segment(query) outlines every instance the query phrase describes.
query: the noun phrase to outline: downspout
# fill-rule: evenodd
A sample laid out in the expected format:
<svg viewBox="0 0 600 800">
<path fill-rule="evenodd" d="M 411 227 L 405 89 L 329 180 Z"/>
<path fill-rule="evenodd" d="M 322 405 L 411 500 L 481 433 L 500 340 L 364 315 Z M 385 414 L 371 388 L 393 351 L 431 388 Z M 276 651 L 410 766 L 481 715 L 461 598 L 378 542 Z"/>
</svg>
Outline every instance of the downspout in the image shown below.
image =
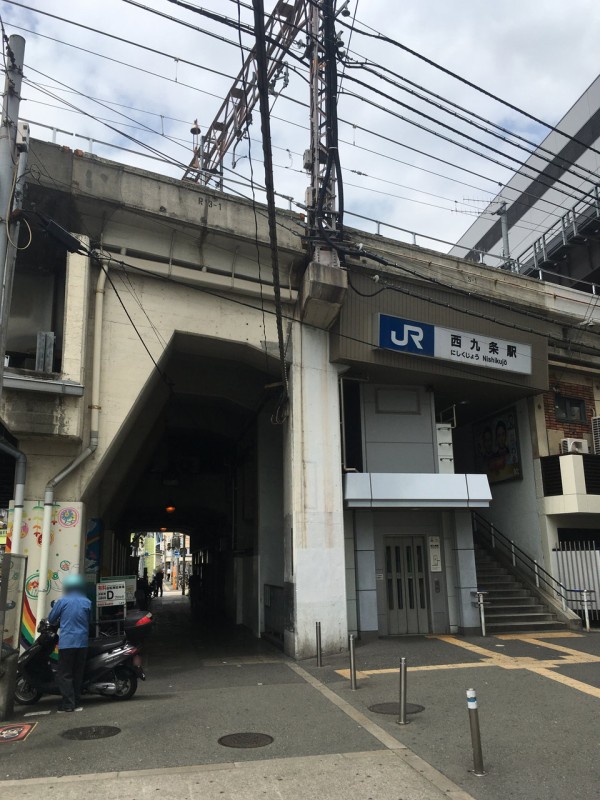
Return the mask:
<svg viewBox="0 0 600 800">
<path fill-rule="evenodd" d="M 102 330 L 104 297 L 108 266 L 102 265 L 98 278 L 95 293 L 95 308 L 92 369 L 92 390 L 91 395 L 90 438 L 89 445 L 70 463 L 49 481 L 45 490 L 40 563 L 39 574 L 39 584 L 36 614 L 36 624 L 47 615 L 47 601 L 49 592 L 47 580 L 50 546 L 51 530 L 55 488 L 95 452 L 98 446 L 98 441 L 100 402 L 100 383 L 102 344 Z"/>
<path fill-rule="evenodd" d="M 4 440 L 0 439 L 0 451 L 9 455 L 15 459 L 14 505 L 11 546 L 11 553 L 17 555 L 20 553 L 20 546 L 24 498 L 27 467 L 27 459 L 24 453 Z"/>
</svg>

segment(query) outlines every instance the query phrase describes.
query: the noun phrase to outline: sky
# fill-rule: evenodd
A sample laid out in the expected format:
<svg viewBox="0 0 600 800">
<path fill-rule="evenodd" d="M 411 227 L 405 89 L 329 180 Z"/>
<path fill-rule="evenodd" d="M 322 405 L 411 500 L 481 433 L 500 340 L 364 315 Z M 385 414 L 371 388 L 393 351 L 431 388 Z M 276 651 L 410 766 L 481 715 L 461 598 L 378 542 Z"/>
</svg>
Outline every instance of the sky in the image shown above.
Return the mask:
<svg viewBox="0 0 600 800">
<path fill-rule="evenodd" d="M 392 45 L 362 35 L 375 29 L 552 125 L 558 121 L 598 74 L 597 41 L 600 13 L 596 0 L 528 0 L 402 0 L 349 0 L 350 24 L 356 11 L 356 24 L 350 41 L 348 29 L 338 26 L 353 66 L 345 69 L 338 104 L 347 225 L 374 232 L 378 220 L 383 235 L 410 241 L 416 231 L 418 243 L 441 250 L 459 238 L 526 155 L 378 78 L 358 66 L 365 60 L 398 74 L 393 80 L 407 79 L 533 141 L 541 141 L 547 130 Z M 203 132 L 209 127 L 241 66 L 243 55 L 236 30 L 165 0 L 23 0 L 19 5 L 0 0 L 0 11 L 7 34 L 20 34 L 26 39 L 24 88 L 20 116 L 30 121 L 33 136 L 177 178 L 192 158 L 192 125 L 196 118 Z M 302 168 L 302 154 L 309 144 L 306 70 L 295 57 L 289 59 L 289 85 L 280 78 L 272 105 L 272 132 L 278 205 L 304 201 L 308 179 Z M 251 169 L 257 185 L 264 183 L 260 122 L 257 108 L 250 129 L 250 142 L 243 141 L 224 158 L 226 190 L 248 195 Z M 451 138 L 461 138 L 437 123 L 453 126 L 478 140 L 464 143 L 479 151 L 484 141 L 506 155 L 487 153 L 505 166 L 484 159 L 407 122 L 407 118 Z M 195 4 L 235 20 L 238 12 L 237 0 L 189 0 Z M 243 0 L 240 10 L 242 22 L 252 24 L 251 0 Z M 151 9 L 202 29 L 196 30 L 152 13 Z M 140 44 L 154 52 L 108 37 L 104 33 Z M 252 46 L 252 36 L 242 33 L 242 44 Z M 299 45 L 292 52 L 299 57 L 305 49 Z M 418 116 L 417 110 L 432 116 L 434 121 Z M 264 0 L 269 13 L 275 0 Z"/>
</svg>

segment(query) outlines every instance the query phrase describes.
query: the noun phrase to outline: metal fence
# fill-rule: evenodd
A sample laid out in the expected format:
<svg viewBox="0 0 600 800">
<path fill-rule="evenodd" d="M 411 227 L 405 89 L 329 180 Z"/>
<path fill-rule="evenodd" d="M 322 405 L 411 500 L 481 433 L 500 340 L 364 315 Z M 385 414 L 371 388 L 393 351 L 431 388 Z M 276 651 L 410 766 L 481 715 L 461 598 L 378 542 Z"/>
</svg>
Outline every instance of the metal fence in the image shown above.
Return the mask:
<svg viewBox="0 0 600 800">
<path fill-rule="evenodd" d="M 580 589 L 592 590 L 589 594 L 589 613 L 591 619 L 600 620 L 600 550 L 594 541 L 577 541 L 562 542 L 552 551 L 553 569 L 562 583 Z M 570 608 L 577 613 L 584 613 L 584 601 L 583 592 L 568 598 L 567 603 Z"/>
</svg>

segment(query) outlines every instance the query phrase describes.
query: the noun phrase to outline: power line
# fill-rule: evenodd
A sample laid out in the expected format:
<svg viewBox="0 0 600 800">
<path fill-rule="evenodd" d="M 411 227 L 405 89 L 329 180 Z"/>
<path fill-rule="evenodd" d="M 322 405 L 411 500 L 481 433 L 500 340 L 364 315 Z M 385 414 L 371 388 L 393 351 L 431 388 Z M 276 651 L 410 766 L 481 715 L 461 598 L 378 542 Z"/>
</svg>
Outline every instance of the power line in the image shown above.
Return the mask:
<svg viewBox="0 0 600 800">
<path fill-rule="evenodd" d="M 486 133 L 526 152 L 550 163 L 559 162 L 567 167 L 567 171 L 580 178 L 591 180 L 587 176 L 574 172 L 575 169 L 590 176 L 597 181 L 598 177 L 597 173 L 584 166 L 565 158 L 546 147 L 483 116 L 457 103 L 434 92 L 380 64 L 373 62 L 377 67 L 404 81 L 408 86 L 403 85 L 389 78 L 370 68 L 367 63 L 355 64 L 349 64 L 350 67 L 363 69 L 391 85 L 473 126 Z M 478 125 L 474 120 L 478 120 L 487 125 L 533 147 L 532 150 L 508 139 L 482 125 Z M 472 121 L 451 109 L 455 109 L 473 117 Z M 407 87 L 412 86 L 430 96 L 426 97 Z M 551 158 L 539 156 L 540 152 L 548 154 Z M 447 104 L 448 108 L 440 103 Z"/>
<path fill-rule="evenodd" d="M 220 99 L 219 95 L 200 89 L 196 86 L 191 86 L 180 81 L 171 79 L 166 76 L 132 65 L 90 50 L 85 48 L 81 48 L 76 45 L 41 34 L 36 31 L 32 31 L 29 29 L 18 26 L 13 26 L 18 29 L 27 31 L 35 35 L 43 37 L 67 46 L 82 50 L 87 53 L 115 62 L 158 78 L 164 79 L 183 87 L 192 89 Z M 373 131 L 345 120 L 341 119 L 340 121 L 350 125 L 356 130 L 360 130 L 368 134 L 373 135 L 394 144 L 405 148 L 423 155 L 428 158 L 438 161 L 452 167 L 494 183 L 499 186 L 503 185 L 496 180 L 489 177 L 465 168 L 441 158 L 437 157 L 430 153 L 414 148 Z M 398 159 L 394 159 L 392 156 L 386 155 L 384 157 L 428 173 L 436 175 L 445 179 L 466 185 L 472 188 L 482 189 L 473 186 L 450 176 L 440 174 L 414 164 L 409 164 Z M 343 143 L 348 144 L 356 148 L 376 155 L 381 156 L 382 154 L 356 144 L 355 142 L 350 142 L 346 140 L 341 140 Z M 540 198 L 540 202 L 551 205 L 563 211 L 564 207 L 551 201 Z M 143 46 L 119 36 L 120 41 L 137 46 Z M 279 117 L 274 117 L 279 121 L 294 125 L 298 125 L 289 120 Z M 528 208 L 531 208 L 527 204 L 516 201 L 511 201 L 515 204 L 524 205 Z M 282 93 L 284 99 L 293 100 L 291 98 Z M 510 187 L 506 187 L 507 190 L 518 192 Z M 63 22 L 72 23 L 71 20 L 64 19 Z M 218 74 L 226 75 L 215 70 L 212 70 Z M 10 0 L 13 4 L 22 5 L 14 2 L 14 0 Z M 193 65 L 195 62 L 186 62 Z M 51 15 L 59 19 L 63 19 L 55 16 L 57 15 Z M 101 34 L 105 33 L 102 31 L 97 31 Z M 30 9 L 33 11 L 39 11 L 36 9 Z M 157 52 L 150 48 L 151 52 Z M 167 56 L 170 58 L 176 58 L 173 56 Z M 302 106 L 307 104 L 298 103 Z M 523 194 L 529 194 L 527 191 Z M 306 126 L 298 126 L 303 128 Z M 67 88 L 65 91 L 69 91 Z M 355 97 L 361 97 L 357 95 Z"/>
<path fill-rule="evenodd" d="M 482 146 L 494 153 L 518 164 L 520 173 L 525 169 L 531 172 L 537 172 L 537 175 L 524 175 L 539 183 L 571 197 L 573 195 L 557 187 L 556 183 L 566 186 L 573 192 L 574 187 L 556 176 L 552 183 L 542 180 L 542 172 L 530 166 L 516 158 L 473 137 L 423 112 L 413 108 L 394 97 L 363 82 L 358 79 L 348 76 L 349 79 L 378 94 L 391 102 L 409 110 L 443 128 L 451 131 L 474 143 Z M 386 107 L 355 93 L 343 90 L 343 94 L 359 100 L 415 127 L 463 149 L 479 157 L 514 171 L 514 167 L 504 164 L 496 159 L 452 138 L 414 120 L 397 113 Z M 593 193 L 583 191 L 579 193 L 585 198 L 594 199 Z"/>
<path fill-rule="evenodd" d="M 213 297 L 256 311 L 261 312 L 261 308 L 246 301 L 227 295 L 223 295 L 217 291 L 165 275 L 161 275 L 130 264 L 122 260 L 113 258 L 112 260 L 126 268 L 160 281 L 182 285 Z M 366 345 L 372 348 L 377 346 L 377 342 L 364 340 L 357 337 L 337 332 L 333 336 Z M 458 374 L 466 374 L 473 377 L 472 367 L 461 368 L 457 366 L 444 365 Z M 574 348 L 576 352 L 583 354 L 599 354 L 600 350 L 592 346 L 588 347 L 584 349 Z M 494 381 L 523 389 L 522 383 L 494 377 Z M 421 295 L 407 290 L 402 292 L 414 298 L 429 302 L 429 296 Z M 569 348 L 570 342 L 559 340 L 553 340 L 551 345 L 564 349 Z M 290 322 L 299 324 L 299 320 L 295 316 L 282 314 L 283 318 Z M 534 333 L 545 338 L 552 338 L 551 334 L 542 331 Z M 460 307 L 446 304 L 447 307 L 462 313 L 465 310 Z M 560 322 L 553 323 L 545 319 L 547 324 L 554 324 L 558 327 L 562 327 Z M 277 313 L 267 308 L 264 313 L 273 315 Z M 512 327 L 499 319 L 497 323 L 507 327 Z M 547 364 L 546 358 L 540 360 Z M 530 328 L 523 331 L 531 332 Z M 301 323 L 307 327 L 313 326 Z M 486 320 L 490 318 L 483 316 Z"/>
<path fill-rule="evenodd" d="M 90 26 L 67 19 L 40 9 L 26 5 L 15 0 L 4 0 L 7 4 L 20 7 L 28 11 L 43 15 L 47 17 L 53 18 L 59 21 L 68 23 L 97 34 L 106 36 L 113 39 L 131 44 L 125 39 Z M 210 37 L 231 45 L 238 46 L 236 42 L 209 31 L 198 28 L 189 23 L 178 20 L 163 13 L 158 12 L 132 0 L 121 0 L 146 11 L 150 11 L 158 14 L 170 20 L 194 29 Z"/>
<path fill-rule="evenodd" d="M 371 33 L 355 28 L 356 32 L 366 37 L 377 39 L 384 41 L 404 51 L 478 92 L 531 120 L 575 143 L 595 153 L 600 155 L 600 151 L 577 137 L 570 135 L 559 128 L 549 123 L 502 98 L 463 77 L 422 54 L 391 38 L 363 22 L 359 21 L 359 24 L 371 31 Z M 341 21 L 341 25 L 349 27 L 347 23 Z"/>
</svg>

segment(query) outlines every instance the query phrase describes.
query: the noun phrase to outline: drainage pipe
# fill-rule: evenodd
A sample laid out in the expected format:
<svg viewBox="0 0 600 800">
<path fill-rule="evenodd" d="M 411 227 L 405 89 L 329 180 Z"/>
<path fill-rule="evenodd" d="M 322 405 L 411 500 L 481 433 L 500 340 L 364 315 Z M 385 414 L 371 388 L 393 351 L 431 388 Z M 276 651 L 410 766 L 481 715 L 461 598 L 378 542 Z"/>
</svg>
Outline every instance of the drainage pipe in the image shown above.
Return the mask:
<svg viewBox="0 0 600 800">
<path fill-rule="evenodd" d="M 12 531 L 11 546 L 11 554 L 20 554 L 20 546 L 25 486 L 27 467 L 27 459 L 24 453 L 4 440 L 0 438 L 0 451 L 9 455 L 16 460 L 14 490 L 14 505 Z"/>
<path fill-rule="evenodd" d="M 90 433 L 89 445 L 71 462 L 48 482 L 45 490 L 39 575 L 39 584 L 36 614 L 36 624 L 45 617 L 48 611 L 47 603 L 49 592 L 48 569 L 55 488 L 96 451 L 98 444 L 100 402 L 100 383 L 102 344 L 102 329 L 104 297 L 108 266 L 102 263 L 95 291 L 95 312 L 93 346 Z"/>
</svg>

